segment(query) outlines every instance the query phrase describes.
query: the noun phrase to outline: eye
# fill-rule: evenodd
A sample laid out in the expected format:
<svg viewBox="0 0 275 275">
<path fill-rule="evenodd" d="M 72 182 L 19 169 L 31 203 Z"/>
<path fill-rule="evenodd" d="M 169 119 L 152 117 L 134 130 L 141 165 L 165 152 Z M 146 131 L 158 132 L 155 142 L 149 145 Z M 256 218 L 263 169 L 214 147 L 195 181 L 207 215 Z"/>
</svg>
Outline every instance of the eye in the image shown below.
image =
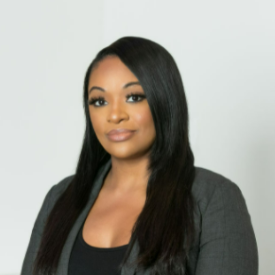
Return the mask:
<svg viewBox="0 0 275 275">
<path fill-rule="evenodd" d="M 138 100 L 136 101 L 137 100 L 131 101 L 130 102 L 137 102 L 142 101 L 145 97 L 145 95 L 141 93 L 131 93 L 127 95 L 126 98 L 128 99 L 132 97 L 134 98 L 138 98 L 139 97 L 143 99 L 140 100 Z"/>
<path fill-rule="evenodd" d="M 145 98 L 147 97 L 144 94 L 140 93 L 131 93 L 126 96 L 127 99 L 132 98 L 134 99 L 131 101 L 127 101 L 131 103 L 136 103 L 141 101 Z M 89 101 L 89 105 L 94 105 L 96 107 L 100 107 L 104 105 L 102 104 L 103 105 L 99 104 L 95 104 L 98 102 L 104 102 L 105 100 L 105 98 L 100 96 L 101 97 L 92 97 Z M 141 98 L 139 101 L 138 98 Z"/>
<path fill-rule="evenodd" d="M 100 97 L 102 96 L 98 97 L 92 97 L 89 101 L 89 105 L 95 105 L 93 106 L 98 107 L 103 106 L 101 105 L 96 105 L 95 103 L 99 101 L 104 101 L 104 97 Z"/>
</svg>

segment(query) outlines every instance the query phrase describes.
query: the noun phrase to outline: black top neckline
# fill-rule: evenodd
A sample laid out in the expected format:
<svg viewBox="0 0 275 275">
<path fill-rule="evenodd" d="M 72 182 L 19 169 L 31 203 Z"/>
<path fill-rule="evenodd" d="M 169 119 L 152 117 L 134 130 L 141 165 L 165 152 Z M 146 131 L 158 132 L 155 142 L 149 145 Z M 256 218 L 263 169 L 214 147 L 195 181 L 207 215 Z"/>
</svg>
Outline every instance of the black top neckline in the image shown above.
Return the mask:
<svg viewBox="0 0 275 275">
<path fill-rule="evenodd" d="M 102 252 L 108 252 L 106 251 L 110 252 L 119 250 L 124 249 L 129 245 L 129 243 L 121 246 L 111 247 L 96 247 L 89 244 L 84 240 L 83 236 L 83 232 L 84 222 L 81 228 L 79 234 L 80 232 L 79 236 L 80 235 L 81 244 L 90 249 L 95 251 Z"/>
</svg>

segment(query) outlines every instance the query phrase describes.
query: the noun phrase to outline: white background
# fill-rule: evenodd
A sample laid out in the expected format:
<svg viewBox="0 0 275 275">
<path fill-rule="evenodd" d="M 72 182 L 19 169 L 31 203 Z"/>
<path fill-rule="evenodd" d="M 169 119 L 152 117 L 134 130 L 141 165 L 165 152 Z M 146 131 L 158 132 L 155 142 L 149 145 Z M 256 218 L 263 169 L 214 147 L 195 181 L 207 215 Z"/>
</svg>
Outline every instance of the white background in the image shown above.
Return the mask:
<svg viewBox="0 0 275 275">
<path fill-rule="evenodd" d="M 0 1 L 0 89 L 1 93 L 0 110 L 1 132 L 0 153 L 0 214 L 1 218 L 0 251 L 0 274 L 19 274 L 35 218 L 49 188 L 67 176 L 73 174 L 80 151 L 84 129 L 84 112 L 82 106 L 82 90 L 85 71 L 97 52 L 122 36 L 138 36 L 150 39 L 162 45 L 173 55 L 181 72 L 189 105 L 191 145 L 195 156 L 195 165 L 220 173 L 239 185 L 246 200 L 258 243 L 261 275 L 275 275 L 275 199 L 275 178 L 274 174 L 275 154 L 275 32 L 274 1 L 261 0 L 201 1 L 120 0 L 54 1 Z"/>
</svg>

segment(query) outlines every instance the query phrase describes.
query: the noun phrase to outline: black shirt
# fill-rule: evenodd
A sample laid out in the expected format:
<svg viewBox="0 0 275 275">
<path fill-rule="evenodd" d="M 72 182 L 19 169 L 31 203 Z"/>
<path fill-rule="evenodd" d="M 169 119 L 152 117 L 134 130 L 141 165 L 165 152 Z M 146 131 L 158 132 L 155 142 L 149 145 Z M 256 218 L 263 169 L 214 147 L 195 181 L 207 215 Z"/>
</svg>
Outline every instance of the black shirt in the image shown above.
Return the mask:
<svg viewBox="0 0 275 275">
<path fill-rule="evenodd" d="M 69 265 L 68 271 L 69 275 L 120 275 L 119 265 L 122 261 L 128 247 L 128 244 L 122 246 L 110 248 L 105 248 L 95 247 L 91 246 L 84 241 L 82 233 L 84 223 L 79 231 L 76 239 L 70 256 Z"/>
</svg>

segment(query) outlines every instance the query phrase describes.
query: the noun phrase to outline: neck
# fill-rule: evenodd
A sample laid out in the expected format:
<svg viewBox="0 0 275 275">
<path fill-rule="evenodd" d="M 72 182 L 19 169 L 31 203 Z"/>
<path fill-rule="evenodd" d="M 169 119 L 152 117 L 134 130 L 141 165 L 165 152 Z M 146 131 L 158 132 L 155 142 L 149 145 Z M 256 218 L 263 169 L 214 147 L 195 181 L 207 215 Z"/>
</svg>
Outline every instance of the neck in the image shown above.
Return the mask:
<svg viewBox="0 0 275 275">
<path fill-rule="evenodd" d="M 125 160 L 119 159 L 112 157 L 111 162 L 111 168 L 108 174 L 105 179 L 104 186 L 105 189 L 110 191 L 119 193 L 124 194 L 140 192 L 145 194 L 149 177 L 149 173 L 147 170 L 148 158 L 129 160 Z"/>
</svg>

